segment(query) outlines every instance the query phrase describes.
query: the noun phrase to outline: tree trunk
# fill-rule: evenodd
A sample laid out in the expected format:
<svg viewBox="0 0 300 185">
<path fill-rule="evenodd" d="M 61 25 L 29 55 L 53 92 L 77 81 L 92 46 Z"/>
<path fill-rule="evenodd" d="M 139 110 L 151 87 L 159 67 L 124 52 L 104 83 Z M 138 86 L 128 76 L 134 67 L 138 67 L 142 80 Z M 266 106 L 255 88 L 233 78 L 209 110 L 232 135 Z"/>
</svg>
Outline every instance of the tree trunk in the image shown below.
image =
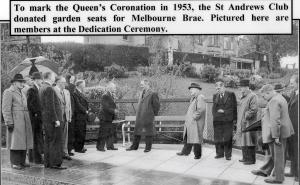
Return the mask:
<svg viewBox="0 0 300 185">
<path fill-rule="evenodd" d="M 271 74 L 273 71 L 274 64 L 273 55 L 273 37 L 271 34 L 269 42 L 269 55 L 268 53 L 269 57 L 269 68 Z"/>
</svg>

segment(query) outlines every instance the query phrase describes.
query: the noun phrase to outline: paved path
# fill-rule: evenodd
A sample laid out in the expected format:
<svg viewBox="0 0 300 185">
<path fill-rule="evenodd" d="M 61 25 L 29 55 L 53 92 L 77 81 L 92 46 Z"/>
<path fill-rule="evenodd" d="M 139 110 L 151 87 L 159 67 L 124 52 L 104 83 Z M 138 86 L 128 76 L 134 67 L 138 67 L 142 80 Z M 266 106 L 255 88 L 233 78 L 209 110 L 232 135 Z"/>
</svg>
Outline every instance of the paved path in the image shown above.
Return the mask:
<svg viewBox="0 0 300 185">
<path fill-rule="evenodd" d="M 224 159 L 214 159 L 215 154 L 214 149 L 210 144 L 203 147 L 203 157 L 199 160 L 193 159 L 193 155 L 187 156 L 177 156 L 175 152 L 179 151 L 182 145 L 154 145 L 152 151 L 148 153 L 144 153 L 142 148 L 137 151 L 125 151 L 125 148 L 119 146 L 119 151 L 112 151 L 100 152 L 95 150 L 95 145 L 91 145 L 87 147 L 88 151 L 84 154 L 76 153 L 72 161 L 65 161 L 64 164 L 69 169 L 60 171 L 49 169 L 44 169 L 43 166 L 35 165 L 23 171 L 12 170 L 9 166 L 7 152 L 3 149 L 2 166 L 2 184 L 12 185 L 37 184 L 66 184 L 97 185 L 107 184 L 126 185 L 222 185 L 245 185 L 249 184 L 258 185 L 264 185 L 264 178 L 253 175 L 249 172 L 259 167 L 263 163 L 260 156 L 255 165 L 246 166 L 238 162 L 241 155 L 239 151 L 234 151 L 231 162 Z M 294 182 L 293 178 L 286 178 L 284 185 L 293 185 L 300 184 Z"/>
</svg>

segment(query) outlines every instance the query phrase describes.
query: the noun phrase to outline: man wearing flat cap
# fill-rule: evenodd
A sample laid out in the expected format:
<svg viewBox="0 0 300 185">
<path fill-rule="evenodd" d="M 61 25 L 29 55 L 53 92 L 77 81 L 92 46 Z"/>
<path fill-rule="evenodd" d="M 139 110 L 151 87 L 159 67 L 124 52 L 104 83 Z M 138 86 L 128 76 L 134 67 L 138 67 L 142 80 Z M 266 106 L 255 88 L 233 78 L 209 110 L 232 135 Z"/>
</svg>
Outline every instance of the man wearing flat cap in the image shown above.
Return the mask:
<svg viewBox="0 0 300 185">
<path fill-rule="evenodd" d="M 29 167 L 29 165 L 25 163 L 26 159 L 26 151 L 33 148 L 33 139 L 30 118 L 28 113 L 26 96 L 22 90 L 24 86 L 25 80 L 21 74 L 16 74 L 11 82 L 13 84 L 9 88 L 4 91 L 3 95 L 2 108 L 2 112 L 5 123 L 7 127 L 7 147 L 10 152 L 10 157 L 11 167 L 14 169 L 20 170 L 25 167 Z"/>
<path fill-rule="evenodd" d="M 257 121 L 258 105 L 258 98 L 256 94 L 252 92 L 254 86 L 248 82 L 250 81 L 248 80 L 244 80 L 240 82 L 240 88 L 241 97 L 240 106 L 238 111 L 237 128 L 237 133 L 238 137 L 237 140 L 237 144 L 241 146 L 242 148 L 242 159 L 238 161 L 245 163 L 244 164 L 246 165 L 255 164 L 256 160 L 256 156 L 255 149 L 257 141 L 257 135 L 256 131 L 244 132 L 242 132 L 243 130 L 256 121 Z"/>
<path fill-rule="evenodd" d="M 43 139 L 42 122 L 42 114 L 41 109 L 42 111 L 39 93 L 39 90 L 43 81 L 42 75 L 38 72 L 33 72 L 35 73 L 32 73 L 33 86 L 32 87 L 28 89 L 27 96 L 27 103 L 30 117 L 32 126 L 33 135 L 33 139 L 34 145 L 33 150 L 29 150 L 29 161 L 38 164 L 43 164 L 42 154 L 43 152 L 44 143 Z"/>
<path fill-rule="evenodd" d="M 194 151 L 195 159 L 200 159 L 202 154 L 202 149 L 201 145 L 203 142 L 203 132 L 205 124 L 206 106 L 204 99 L 204 96 L 200 93 L 202 89 L 199 84 L 195 83 L 191 83 L 191 84 L 188 89 L 189 89 L 191 96 L 190 104 L 187 111 L 186 116 L 184 128 L 184 132 L 183 136 L 184 142 L 184 146 L 181 152 L 177 153 L 177 155 L 181 156 L 185 156 L 189 155 L 192 149 L 192 147 L 194 147 Z"/>
<path fill-rule="evenodd" d="M 213 95 L 213 105 L 212 109 L 213 119 L 214 135 L 214 139 L 216 150 L 216 159 L 221 158 L 225 156 L 226 160 L 231 160 L 232 152 L 232 143 L 233 131 L 233 127 L 237 120 L 237 103 L 235 93 L 231 92 L 225 90 L 224 82 L 219 79 L 216 83 L 216 89 L 217 93 Z"/>
</svg>

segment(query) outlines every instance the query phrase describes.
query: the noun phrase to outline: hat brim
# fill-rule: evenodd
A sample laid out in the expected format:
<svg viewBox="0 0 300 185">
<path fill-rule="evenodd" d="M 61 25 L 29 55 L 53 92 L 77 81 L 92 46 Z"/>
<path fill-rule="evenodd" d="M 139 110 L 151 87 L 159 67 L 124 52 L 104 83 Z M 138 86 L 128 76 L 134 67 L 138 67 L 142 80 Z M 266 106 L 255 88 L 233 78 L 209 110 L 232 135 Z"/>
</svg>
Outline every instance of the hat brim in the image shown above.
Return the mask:
<svg viewBox="0 0 300 185">
<path fill-rule="evenodd" d="M 191 88 L 195 88 L 201 90 L 203 89 L 201 87 L 197 87 L 192 86 L 188 87 L 189 91 Z"/>
</svg>

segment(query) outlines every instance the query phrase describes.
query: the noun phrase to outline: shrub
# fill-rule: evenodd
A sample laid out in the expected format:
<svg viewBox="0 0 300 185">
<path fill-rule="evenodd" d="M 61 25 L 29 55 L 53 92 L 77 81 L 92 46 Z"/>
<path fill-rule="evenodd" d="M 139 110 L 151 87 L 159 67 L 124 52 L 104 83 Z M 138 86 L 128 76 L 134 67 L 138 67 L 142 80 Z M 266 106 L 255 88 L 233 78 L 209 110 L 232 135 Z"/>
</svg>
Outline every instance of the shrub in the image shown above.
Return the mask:
<svg viewBox="0 0 300 185">
<path fill-rule="evenodd" d="M 220 73 L 220 71 L 213 65 L 204 65 L 204 66 L 201 72 L 201 78 L 207 79 L 208 82 L 213 83 Z"/>
<path fill-rule="evenodd" d="M 266 78 L 268 76 L 269 72 L 268 68 L 264 67 L 261 67 L 258 72 L 258 76 L 259 75 L 264 78 Z"/>
<path fill-rule="evenodd" d="M 229 75 L 225 75 L 222 79 L 224 81 L 225 87 L 237 88 L 237 86 L 240 80 L 238 76 Z"/>
<path fill-rule="evenodd" d="M 139 66 L 138 65 L 137 70 L 141 75 L 146 76 L 153 76 L 156 72 L 153 67 L 149 66 Z"/>
<path fill-rule="evenodd" d="M 254 85 L 255 89 L 256 90 L 261 88 L 265 83 L 263 79 L 260 75 L 252 75 L 249 80 L 251 81 L 249 83 Z"/>
<path fill-rule="evenodd" d="M 195 67 L 193 66 L 189 63 L 182 63 L 184 64 L 180 64 L 176 72 L 175 71 L 175 75 L 179 76 L 188 77 L 198 77 L 198 75 L 197 75 Z"/>
<path fill-rule="evenodd" d="M 268 78 L 273 79 L 277 79 L 282 77 L 280 73 L 270 73 L 268 76 Z"/>
<path fill-rule="evenodd" d="M 108 76 L 108 78 L 122 78 L 126 77 L 125 72 L 126 72 L 126 68 L 122 66 L 116 64 L 112 64 L 114 65 L 104 67 L 104 72 L 106 72 Z"/>
</svg>

